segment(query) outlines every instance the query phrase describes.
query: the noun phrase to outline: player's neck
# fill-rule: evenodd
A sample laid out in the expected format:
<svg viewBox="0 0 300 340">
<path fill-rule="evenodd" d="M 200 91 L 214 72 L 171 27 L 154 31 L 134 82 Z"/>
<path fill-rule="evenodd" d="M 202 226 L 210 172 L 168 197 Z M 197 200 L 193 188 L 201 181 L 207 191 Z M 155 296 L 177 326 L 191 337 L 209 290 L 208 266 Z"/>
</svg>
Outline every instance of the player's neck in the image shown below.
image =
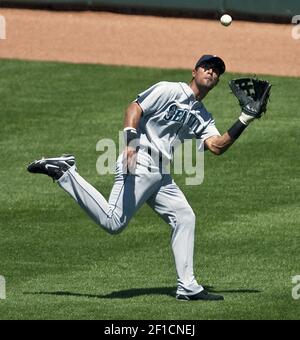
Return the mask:
<svg viewBox="0 0 300 340">
<path fill-rule="evenodd" d="M 202 86 L 200 87 L 195 84 L 196 83 L 192 81 L 189 86 L 190 86 L 193 91 L 195 96 L 198 101 L 202 101 L 206 96 L 209 92 L 211 90 L 206 87 Z"/>
</svg>

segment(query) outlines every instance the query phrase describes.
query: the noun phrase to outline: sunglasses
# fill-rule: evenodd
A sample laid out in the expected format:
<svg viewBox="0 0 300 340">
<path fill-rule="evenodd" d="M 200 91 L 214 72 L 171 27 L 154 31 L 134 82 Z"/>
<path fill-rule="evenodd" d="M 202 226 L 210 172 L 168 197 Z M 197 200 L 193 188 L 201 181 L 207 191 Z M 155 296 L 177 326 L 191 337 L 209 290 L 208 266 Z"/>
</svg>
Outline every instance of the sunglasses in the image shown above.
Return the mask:
<svg viewBox="0 0 300 340">
<path fill-rule="evenodd" d="M 206 71 L 212 69 L 214 73 L 215 73 L 219 76 L 220 75 L 220 71 L 218 67 L 215 64 L 211 63 L 206 62 L 202 63 L 199 67 L 203 68 Z"/>
</svg>

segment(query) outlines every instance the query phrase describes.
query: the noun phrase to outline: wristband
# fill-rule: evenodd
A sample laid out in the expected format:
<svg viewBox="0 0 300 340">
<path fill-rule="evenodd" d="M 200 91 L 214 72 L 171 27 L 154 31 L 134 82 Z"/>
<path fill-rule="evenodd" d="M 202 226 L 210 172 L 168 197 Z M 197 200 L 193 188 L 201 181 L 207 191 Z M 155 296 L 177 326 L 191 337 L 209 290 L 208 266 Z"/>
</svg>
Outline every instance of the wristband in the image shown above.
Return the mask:
<svg viewBox="0 0 300 340">
<path fill-rule="evenodd" d="M 125 144 L 128 148 L 129 145 L 130 147 L 138 149 L 139 147 L 139 143 L 138 136 L 137 132 L 135 128 L 127 127 L 129 128 L 125 128 L 123 131 L 124 136 Z"/>
<path fill-rule="evenodd" d="M 243 112 L 242 112 L 239 118 L 239 119 L 243 124 L 248 125 L 256 118 L 254 117 L 249 115 Z"/>
<path fill-rule="evenodd" d="M 231 138 L 231 139 L 235 140 L 239 138 L 239 137 L 242 133 L 247 127 L 248 126 L 244 124 L 239 120 L 237 120 L 233 125 L 227 132 Z"/>
</svg>

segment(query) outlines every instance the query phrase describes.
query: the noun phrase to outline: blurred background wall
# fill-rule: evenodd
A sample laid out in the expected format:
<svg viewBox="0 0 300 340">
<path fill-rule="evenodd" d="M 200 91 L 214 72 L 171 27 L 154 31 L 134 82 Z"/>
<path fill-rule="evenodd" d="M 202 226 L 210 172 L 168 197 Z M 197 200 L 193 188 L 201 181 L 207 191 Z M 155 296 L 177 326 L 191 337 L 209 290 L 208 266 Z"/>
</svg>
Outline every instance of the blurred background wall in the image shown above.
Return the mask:
<svg viewBox="0 0 300 340">
<path fill-rule="evenodd" d="M 285 23 L 291 23 L 291 18 L 295 15 L 300 14 L 300 0 L 294 0 L 220 0 L 164 0 L 166 1 L 158 0 L 0 0 L 0 7 L 40 8 L 60 10 L 104 10 L 124 13 L 162 15 L 167 16 L 195 17 L 208 18 L 217 18 L 224 13 L 230 13 L 236 20 L 246 20 Z"/>
</svg>

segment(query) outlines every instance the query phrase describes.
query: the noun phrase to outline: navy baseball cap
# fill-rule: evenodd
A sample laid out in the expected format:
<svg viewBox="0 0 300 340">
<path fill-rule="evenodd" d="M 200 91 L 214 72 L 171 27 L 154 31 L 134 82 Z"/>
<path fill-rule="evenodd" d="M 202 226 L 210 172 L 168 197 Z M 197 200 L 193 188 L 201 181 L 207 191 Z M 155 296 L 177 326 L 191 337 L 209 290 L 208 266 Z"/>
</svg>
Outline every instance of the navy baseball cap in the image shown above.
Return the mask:
<svg viewBox="0 0 300 340">
<path fill-rule="evenodd" d="M 202 65 L 204 63 L 208 62 L 214 64 L 217 68 L 219 70 L 220 74 L 221 75 L 225 73 L 226 67 L 224 61 L 219 57 L 215 55 L 203 55 L 198 61 L 195 66 L 195 69 Z"/>
</svg>

